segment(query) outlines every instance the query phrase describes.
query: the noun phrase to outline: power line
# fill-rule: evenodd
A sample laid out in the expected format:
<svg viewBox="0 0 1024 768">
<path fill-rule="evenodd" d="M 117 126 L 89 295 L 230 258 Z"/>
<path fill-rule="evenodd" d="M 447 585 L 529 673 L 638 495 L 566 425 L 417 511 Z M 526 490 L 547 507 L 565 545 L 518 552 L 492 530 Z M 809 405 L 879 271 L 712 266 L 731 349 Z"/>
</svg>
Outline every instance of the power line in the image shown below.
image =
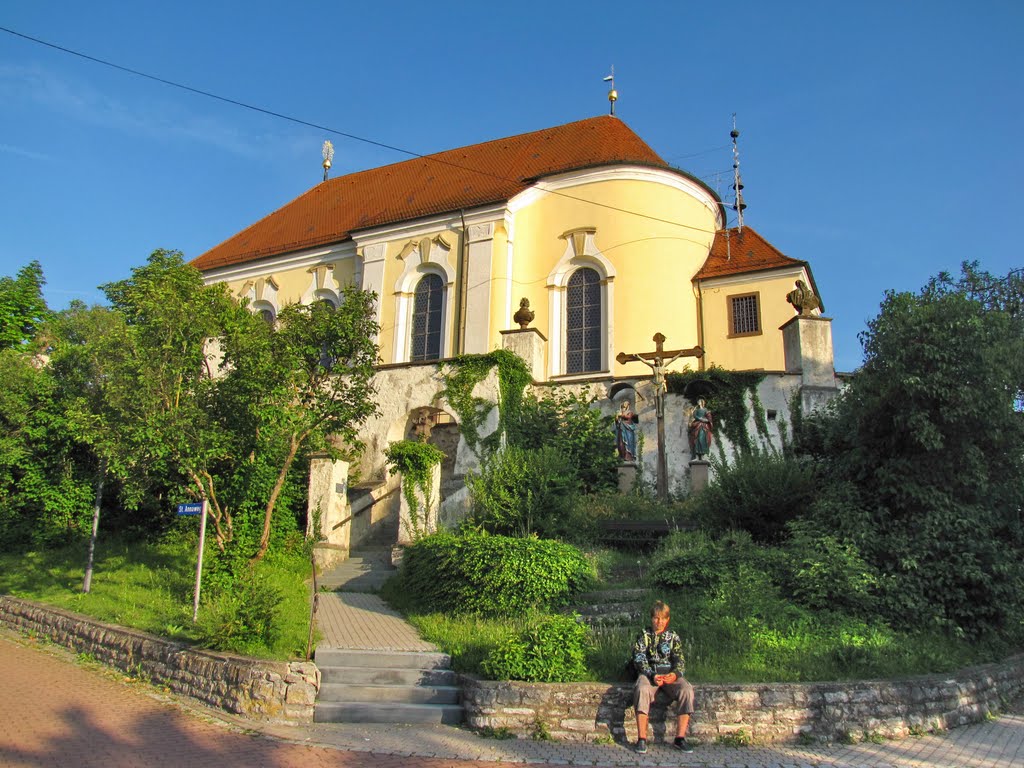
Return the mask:
<svg viewBox="0 0 1024 768">
<path fill-rule="evenodd" d="M 518 183 L 518 180 L 452 162 L 360 136 L 223 96 L 96 57 L 1 26 L 0 31 L 49 48 L 136 76 L 239 107 L 360 142 L 451 167 L 504 181 Z M 541 189 L 541 191 L 568 199 L 674 226 L 689 229 L 708 234 L 715 234 L 718 230 L 708 229 L 578 197 L 561 191 Z"/>
</svg>

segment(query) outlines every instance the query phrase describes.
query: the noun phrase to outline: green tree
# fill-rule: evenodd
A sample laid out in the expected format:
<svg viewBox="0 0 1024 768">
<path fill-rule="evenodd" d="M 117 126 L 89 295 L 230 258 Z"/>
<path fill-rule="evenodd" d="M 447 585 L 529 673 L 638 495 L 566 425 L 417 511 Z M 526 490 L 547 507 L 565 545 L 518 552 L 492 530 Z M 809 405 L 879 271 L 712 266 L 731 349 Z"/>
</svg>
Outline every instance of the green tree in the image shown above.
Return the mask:
<svg viewBox="0 0 1024 768">
<path fill-rule="evenodd" d="M 994 277 L 967 263 L 959 280 L 941 274 L 917 294 L 887 292 L 879 315 L 862 335 L 866 359 L 828 418 L 809 419 L 814 438 L 801 444 L 816 446 L 833 481 L 815 505 L 818 520 L 854 544 L 880 573 L 884 603 L 894 621 L 908 626 L 937 621 L 973 633 L 1012 628 L 1020 619 L 1024 579 L 1020 563 L 1024 548 L 1021 510 L 1024 505 L 1024 419 L 1018 409 L 1024 376 L 1024 317 L 1021 313 L 1022 285 L 1019 276 Z"/>
<path fill-rule="evenodd" d="M 0 276 L 0 350 L 13 348 L 25 344 L 33 338 L 49 313 L 42 295 L 42 287 L 45 283 L 41 266 L 38 261 L 33 261 L 20 270 L 14 278 Z"/>
<path fill-rule="evenodd" d="M 373 316 L 375 294 L 347 287 L 337 308 L 321 302 L 283 307 L 272 327 L 254 315 L 235 316 L 223 339 L 226 375 L 218 385 L 218 409 L 220 421 L 239 441 L 243 456 L 268 458 L 275 474 L 263 510 L 262 530 L 255 559 L 263 558 L 269 544 L 273 514 L 291 469 L 303 454 L 313 450 L 353 454 L 362 447 L 358 432 L 366 419 L 377 412 L 372 382 L 378 351 L 373 339 L 378 331 Z"/>
<path fill-rule="evenodd" d="M 371 382 L 377 355 L 372 293 L 346 289 L 339 309 L 320 303 L 285 307 L 271 326 L 232 299 L 223 284 L 205 286 L 198 271 L 183 263 L 179 252 L 157 251 L 127 280 L 103 286 L 114 310 L 124 318 L 124 334 L 109 337 L 107 351 L 113 370 L 105 386 L 101 422 L 113 438 L 104 448 L 112 471 L 122 478 L 140 472 L 164 477 L 176 472 L 188 480 L 193 495 L 208 502 L 220 551 L 234 539 L 236 516 L 259 507 L 262 519 L 253 559 L 261 559 L 269 546 L 274 512 L 288 487 L 289 473 L 310 449 L 338 451 L 340 446 L 359 447 L 359 427 L 376 409 Z"/>
</svg>

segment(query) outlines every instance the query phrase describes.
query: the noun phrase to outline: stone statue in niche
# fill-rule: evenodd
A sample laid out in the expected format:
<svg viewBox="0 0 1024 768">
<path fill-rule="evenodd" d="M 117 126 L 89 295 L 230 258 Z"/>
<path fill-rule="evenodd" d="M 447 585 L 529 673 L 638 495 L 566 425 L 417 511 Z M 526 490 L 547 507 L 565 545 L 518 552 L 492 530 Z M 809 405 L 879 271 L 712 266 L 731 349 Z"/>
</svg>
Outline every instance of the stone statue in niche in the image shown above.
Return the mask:
<svg viewBox="0 0 1024 768">
<path fill-rule="evenodd" d="M 819 297 L 813 293 L 803 280 L 796 280 L 795 285 L 795 289 L 787 294 L 787 302 L 791 304 L 800 316 L 811 316 L 812 310 L 821 308 L 821 303 Z"/>
<path fill-rule="evenodd" d="M 713 438 L 713 417 L 711 412 L 707 407 L 703 397 L 697 400 L 697 406 L 691 415 L 688 427 L 690 451 L 693 458 L 699 461 L 709 454 Z"/>
<path fill-rule="evenodd" d="M 636 462 L 637 448 L 637 427 L 639 418 L 633 411 L 628 401 L 621 404 L 619 412 L 615 418 L 617 451 L 622 462 Z"/>
<path fill-rule="evenodd" d="M 526 329 L 533 320 L 535 316 L 535 312 L 530 309 L 530 303 L 528 298 L 524 297 L 520 301 L 520 307 L 514 315 L 513 320 L 519 325 L 520 329 Z"/>
</svg>

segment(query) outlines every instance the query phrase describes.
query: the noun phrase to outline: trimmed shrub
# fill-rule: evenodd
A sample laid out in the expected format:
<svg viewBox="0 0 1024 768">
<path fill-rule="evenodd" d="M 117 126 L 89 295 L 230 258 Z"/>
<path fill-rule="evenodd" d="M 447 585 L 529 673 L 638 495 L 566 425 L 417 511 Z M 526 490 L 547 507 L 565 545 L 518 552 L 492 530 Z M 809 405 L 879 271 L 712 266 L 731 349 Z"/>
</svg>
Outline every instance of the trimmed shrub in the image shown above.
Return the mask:
<svg viewBox="0 0 1024 768">
<path fill-rule="evenodd" d="M 586 674 L 586 655 L 590 645 L 588 629 L 576 616 L 546 615 L 532 622 L 519 634 L 507 638 L 488 654 L 481 666 L 485 675 L 494 680 L 519 680 L 537 682 L 573 682 L 583 679 Z"/>
<path fill-rule="evenodd" d="M 532 538 L 515 538 L 468 531 L 457 534 L 441 532 L 423 538 L 406 549 L 401 570 L 402 588 L 417 611 L 425 613 L 436 611 L 449 613 L 515 616 L 530 610 L 563 604 L 591 580 L 594 569 L 581 552 L 570 545 L 555 541 Z"/>
</svg>

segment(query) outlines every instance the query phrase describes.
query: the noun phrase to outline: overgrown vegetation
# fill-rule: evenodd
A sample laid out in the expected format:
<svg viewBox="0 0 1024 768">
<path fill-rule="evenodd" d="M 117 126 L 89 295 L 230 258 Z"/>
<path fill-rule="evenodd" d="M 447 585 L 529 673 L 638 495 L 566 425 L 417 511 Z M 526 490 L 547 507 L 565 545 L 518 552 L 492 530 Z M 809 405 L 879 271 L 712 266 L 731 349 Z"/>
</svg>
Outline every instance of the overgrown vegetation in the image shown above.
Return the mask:
<svg viewBox="0 0 1024 768">
<path fill-rule="evenodd" d="M 226 610 L 225 600 L 242 601 L 244 592 L 224 592 L 201 604 L 198 624 L 193 625 L 191 616 L 197 542 L 194 518 L 174 524 L 166 536 L 150 541 L 104 537 L 97 542 L 96 565 L 98 575 L 89 594 L 81 592 L 85 550 L 80 541 L 23 552 L 0 553 L 0 593 L 47 603 L 114 623 L 197 645 L 273 659 L 298 658 L 304 656 L 309 624 L 308 554 L 300 540 L 275 548 L 253 569 L 254 589 L 245 594 L 245 600 L 257 593 L 258 601 L 238 606 L 240 610 Z"/>
<path fill-rule="evenodd" d="M 508 419 L 506 446 L 501 450 L 484 454 L 481 472 L 467 477 L 473 505 L 469 523 L 489 532 L 520 536 L 537 535 L 556 538 L 575 538 L 577 516 L 573 514 L 582 498 L 614 488 L 617 460 L 611 435 L 611 421 L 592 406 L 593 400 L 582 395 L 554 390 L 539 398 L 530 394 L 521 402 L 517 415 Z"/>
<path fill-rule="evenodd" d="M 415 541 L 425 533 L 427 509 L 421 509 L 419 496 L 423 499 L 425 505 L 429 505 L 433 494 L 432 477 L 433 468 L 441 463 L 445 457 L 444 453 L 434 446 L 419 440 L 402 440 L 391 443 L 385 451 L 385 457 L 392 472 L 402 473 L 403 493 L 409 509 L 411 530 L 407 531 L 409 538 Z"/>
<path fill-rule="evenodd" d="M 272 646 L 280 597 L 260 573 L 259 562 L 295 539 L 304 513 L 309 454 L 351 455 L 359 451 L 359 427 L 376 409 L 370 382 L 376 360 L 371 294 L 348 288 L 337 308 L 322 303 L 283 307 L 272 325 L 232 298 L 224 284 L 205 285 L 198 271 L 184 263 L 179 252 L 158 250 L 127 279 L 101 286 L 111 306 L 90 308 L 78 302 L 58 314 L 43 311 L 39 265 L 31 265 L 14 280 L 0 278 L 0 337 L 0 371 L 11 384 L 0 397 L 0 544 L 19 549 L 72 542 L 81 542 L 100 510 L 99 531 L 154 541 L 173 524 L 173 508 L 180 501 L 205 500 L 209 510 L 212 547 L 207 559 L 206 598 L 221 616 L 207 627 L 206 640 L 217 647 Z M 89 590 L 92 571 L 87 569 L 82 589 Z"/>
</svg>

